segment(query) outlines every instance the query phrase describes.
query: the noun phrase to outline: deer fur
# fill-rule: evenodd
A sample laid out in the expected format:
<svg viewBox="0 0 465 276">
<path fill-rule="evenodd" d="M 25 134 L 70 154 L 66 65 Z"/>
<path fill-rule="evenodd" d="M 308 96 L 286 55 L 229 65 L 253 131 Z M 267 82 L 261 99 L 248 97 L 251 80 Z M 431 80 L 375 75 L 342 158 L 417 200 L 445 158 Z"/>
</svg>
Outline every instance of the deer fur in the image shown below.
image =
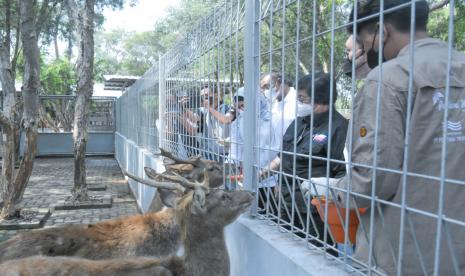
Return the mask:
<svg viewBox="0 0 465 276">
<path fill-rule="evenodd" d="M 67 258 L 35 257 L 10 261 L 0 267 L 0 275 L 29 275 L 29 271 L 43 271 L 43 274 L 36 273 L 32 275 L 81 275 L 124 275 L 119 273 L 124 269 L 125 275 L 139 275 L 136 273 L 142 273 L 142 269 L 146 269 L 147 275 L 173 275 L 185 269 L 184 275 L 197 276 L 208 276 L 212 275 L 225 276 L 230 275 L 230 263 L 224 235 L 224 227 L 231 223 L 250 206 L 254 198 L 251 192 L 243 191 L 226 191 L 218 189 L 206 189 L 204 205 L 197 203 L 196 190 L 188 192 L 180 197 L 173 191 L 164 191 L 165 203 L 170 206 L 174 205 L 174 218 L 179 226 L 184 246 L 185 255 L 183 263 L 173 271 L 167 266 L 162 267 L 153 260 L 152 261 L 142 258 L 136 258 L 124 266 L 120 260 L 92 261 L 86 261 L 76 258 Z M 78 273 L 80 261 L 82 265 L 82 274 L 71 274 L 68 270 L 74 269 Z M 208 176 L 205 172 L 204 178 L 208 182 Z M 36 270 L 37 265 L 42 270 Z M 168 272 L 173 274 L 163 274 Z"/>
<path fill-rule="evenodd" d="M 166 163 L 165 164 L 166 171 L 170 173 L 174 172 L 189 180 L 194 181 L 203 182 L 203 171 L 206 170 L 209 178 L 209 183 L 210 187 L 218 187 L 224 184 L 224 176 L 223 174 L 224 170 L 223 165 L 215 161 L 202 159 L 200 156 L 192 157 L 188 159 L 182 159 L 177 157 L 173 155 L 169 152 L 163 149 L 160 149 L 160 155 L 172 160 L 176 163 L 172 164 Z M 150 178 L 157 180 L 162 180 L 155 175 L 151 174 L 147 174 Z"/>
<path fill-rule="evenodd" d="M 113 219 L 93 224 L 75 224 L 37 230 L 19 234 L 8 240 L 0 243 L 0 262 L 8 260 L 36 255 L 59 256 L 75 256 L 94 260 L 138 256 L 146 256 L 161 257 L 176 253 L 181 244 L 180 227 L 174 216 L 175 212 L 174 208 L 166 208 L 158 212 Z M 196 189 L 194 204 L 204 205 L 204 190 L 198 188 L 203 186 L 181 176 L 175 179 L 181 180 L 186 189 L 176 182 L 164 183 L 142 179 L 137 180 L 159 188 L 159 193 L 174 198 L 179 197 L 191 189 Z M 222 184 L 218 181 L 219 167 L 211 163 L 205 163 L 199 159 L 181 162 L 190 162 L 203 168 L 204 175 L 200 177 L 196 173 L 189 176 L 195 179 L 201 178 L 203 181 L 207 181 L 211 188 Z M 163 177 L 150 168 L 146 168 L 146 172 L 150 177 L 163 179 Z M 212 185 L 209 177 L 211 174 L 216 182 Z M 164 175 L 176 177 L 168 171 Z M 171 188 L 174 192 L 167 193 Z"/>
<path fill-rule="evenodd" d="M 230 275 L 230 263 L 224 235 L 224 228 L 235 220 L 241 214 L 247 210 L 254 200 L 254 196 L 249 191 L 227 191 L 219 189 L 207 189 L 204 195 L 196 190 L 190 191 L 182 197 L 178 197 L 174 194 L 171 196 L 167 195 L 174 192 L 164 190 L 165 205 L 170 206 L 175 206 L 176 218 L 181 230 L 181 234 L 184 246 L 187 275 L 198 276 L 207 276 L 211 275 L 226 276 Z M 208 174 L 204 172 L 204 181 L 208 182 Z M 152 171 L 152 177 L 158 176 Z M 150 175 L 150 170 L 146 170 L 147 175 Z M 198 198 L 204 196 L 204 198 Z"/>
<path fill-rule="evenodd" d="M 218 189 L 212 189 L 206 196 L 206 213 L 188 214 L 180 214 L 180 224 L 183 236 L 186 266 L 187 275 L 198 276 L 230 276 L 230 262 L 224 234 L 224 228 L 237 219 L 237 217 L 248 209 L 254 200 L 252 193 L 245 191 L 226 191 Z M 183 198 L 179 204 L 191 204 Z"/>
<path fill-rule="evenodd" d="M 37 230 L 19 234 L 12 238 L 0 244 L 0 262 L 12 259 L 36 255 L 61 256 L 77 256 L 93 260 L 133 256 L 152 256 L 159 257 L 175 253 L 181 245 L 180 228 L 174 218 L 172 209 L 165 209 L 159 212 L 120 218 L 92 224 L 83 224 L 67 225 Z"/>
<path fill-rule="evenodd" d="M 0 264 L 0 272 L 2 276 L 49 276 L 53 275 L 80 276 L 89 276 L 93 275 L 104 276 L 137 276 L 141 275 L 160 276 L 175 276 L 186 275 L 185 264 L 181 258 L 177 257 L 172 257 L 160 260 L 153 258 L 143 258 L 143 257 L 127 259 L 107 260 L 96 261 L 78 258 L 62 257 L 50 257 L 37 256 L 33 257 L 11 260 Z"/>
</svg>

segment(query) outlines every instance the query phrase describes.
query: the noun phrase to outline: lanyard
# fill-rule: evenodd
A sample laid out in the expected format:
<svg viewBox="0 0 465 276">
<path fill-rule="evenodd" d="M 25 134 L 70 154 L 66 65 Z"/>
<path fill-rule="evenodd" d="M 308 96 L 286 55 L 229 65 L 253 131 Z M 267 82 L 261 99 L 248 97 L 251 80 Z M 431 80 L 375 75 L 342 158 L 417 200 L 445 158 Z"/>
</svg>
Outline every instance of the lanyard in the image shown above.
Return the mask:
<svg viewBox="0 0 465 276">
<path fill-rule="evenodd" d="M 296 145 L 298 145 L 301 141 L 303 138 L 308 126 L 309 125 L 305 124 L 303 129 L 302 130 L 302 131 L 298 137 L 296 141 Z"/>
</svg>

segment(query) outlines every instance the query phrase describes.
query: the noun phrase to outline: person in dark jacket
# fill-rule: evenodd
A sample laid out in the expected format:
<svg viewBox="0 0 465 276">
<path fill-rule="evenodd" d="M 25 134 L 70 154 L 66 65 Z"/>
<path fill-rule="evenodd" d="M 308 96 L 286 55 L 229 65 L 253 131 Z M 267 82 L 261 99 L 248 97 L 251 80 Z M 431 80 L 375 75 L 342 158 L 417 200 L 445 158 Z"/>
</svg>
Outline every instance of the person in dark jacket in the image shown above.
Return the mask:
<svg viewBox="0 0 465 276">
<path fill-rule="evenodd" d="M 327 73 L 314 73 L 314 98 L 312 102 L 312 75 L 306 75 L 298 81 L 297 90 L 297 117 L 288 128 L 284 135 L 283 140 L 282 154 L 271 162 L 270 169 L 275 170 L 282 166 L 282 178 L 280 182 L 280 193 L 282 197 L 281 216 L 285 221 L 290 222 L 292 215 L 292 194 L 294 194 L 294 225 L 304 231 L 306 226 L 307 212 L 309 202 L 302 192 L 300 187 L 303 181 L 315 177 L 324 177 L 337 178 L 345 175 L 345 167 L 344 163 L 329 162 L 329 175 L 327 175 L 328 157 L 334 160 L 344 160 L 343 153 L 347 131 L 348 121 L 336 109 L 334 104 L 337 98 L 337 92 L 335 84 Z M 309 234 L 323 240 L 323 224 L 314 207 L 310 206 L 311 213 L 313 220 L 310 224 Z M 332 91 L 333 96 L 329 97 Z M 330 128 L 330 118 L 332 123 Z M 333 105 L 330 110 L 331 102 Z"/>
</svg>

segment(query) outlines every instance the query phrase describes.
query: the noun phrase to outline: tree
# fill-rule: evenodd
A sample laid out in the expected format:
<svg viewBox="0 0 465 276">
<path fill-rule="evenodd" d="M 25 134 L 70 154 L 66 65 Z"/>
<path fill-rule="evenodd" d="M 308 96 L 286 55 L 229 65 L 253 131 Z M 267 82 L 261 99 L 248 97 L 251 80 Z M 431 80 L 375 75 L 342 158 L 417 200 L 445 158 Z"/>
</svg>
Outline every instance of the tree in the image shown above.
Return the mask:
<svg viewBox="0 0 465 276">
<path fill-rule="evenodd" d="M 71 95 L 75 88 L 76 78 L 74 70 L 71 63 L 66 58 L 59 58 L 48 64 L 44 64 L 41 69 L 41 74 L 40 78 L 41 82 L 41 95 L 58 95 L 62 96 Z M 49 98 L 45 97 L 41 102 L 39 109 L 39 113 L 42 127 L 48 128 L 58 132 L 62 129 L 69 133 L 72 129 L 74 102 L 71 98 Z"/>
<path fill-rule="evenodd" d="M 94 50 L 94 33 L 95 7 L 100 9 L 106 6 L 114 7 L 123 7 L 124 0 L 85 0 L 81 3 L 74 0 L 66 0 L 66 5 L 68 16 L 73 25 L 77 27 L 76 39 L 79 43 L 79 52 L 76 64 L 76 75 L 77 79 L 76 88 L 76 97 L 74 115 L 73 131 L 74 151 L 74 187 L 72 191 L 72 197 L 75 202 L 88 200 L 86 177 L 85 157 L 88 134 L 88 118 L 90 106 L 90 102 L 93 91 Z M 132 0 L 131 4 L 135 3 Z"/>
<path fill-rule="evenodd" d="M 96 80 L 103 80 L 103 75 L 108 74 L 133 75 L 142 75 L 158 60 L 159 46 L 157 40 L 153 32 L 129 32 L 122 29 L 116 29 L 109 32 L 102 33 L 102 32 L 96 34 L 95 49 L 96 59 L 94 73 Z"/>
<path fill-rule="evenodd" d="M 0 121 L 4 135 L 4 147 L 2 173 L 2 193 L 3 204 L 0 214 L 0 219 L 10 219 L 19 215 L 17 207 L 23 196 L 28 181 L 32 171 L 36 150 L 37 128 L 37 114 L 40 65 L 38 39 L 43 22 L 47 19 L 47 11 L 55 7 L 47 1 L 43 1 L 39 9 L 36 1 L 28 0 L 15 2 L 8 0 L 2 2 L 4 6 L 5 20 L 2 26 L 2 39 L 0 49 L 0 75 L 4 96 L 4 106 L 3 111 L 0 115 Z M 16 64 L 20 50 L 20 39 L 22 43 L 24 62 L 24 71 L 22 92 L 23 110 L 22 119 L 18 120 L 18 104 L 16 100 L 16 93 L 14 84 L 16 73 Z M 24 155 L 16 172 L 14 165 L 16 159 L 15 152 L 15 146 L 19 141 L 19 137 L 15 132 L 21 127 L 25 133 L 25 144 Z M 11 32 L 13 22 L 15 31 Z M 12 55 L 10 49 L 14 49 Z M 11 46 L 13 40 L 15 45 Z"/>
<path fill-rule="evenodd" d="M 191 30 L 192 26 L 198 22 L 212 10 L 216 4 L 223 2 L 219 0 L 210 0 L 206 1 L 194 0 L 182 0 L 179 7 L 169 9 L 166 15 L 155 22 L 154 30 L 145 32 L 129 32 L 122 29 L 118 29 L 107 32 L 98 32 L 96 35 L 96 52 L 95 73 L 96 79 L 101 80 L 105 74 L 138 75 L 142 75 L 153 65 L 158 61 L 158 56 L 165 53 L 175 45 L 185 34 Z"/>
<path fill-rule="evenodd" d="M 93 92 L 93 73 L 94 51 L 94 41 L 93 37 L 94 31 L 94 0 L 85 0 L 83 7 L 79 7 L 75 0 L 67 0 L 68 15 L 77 27 L 79 40 L 79 52 L 76 66 L 77 71 L 76 101 L 75 105 L 73 130 L 74 152 L 74 187 L 72 192 L 74 201 L 83 201 L 88 199 L 86 180 L 85 158 L 88 129 L 87 123 L 91 97 Z"/>
</svg>

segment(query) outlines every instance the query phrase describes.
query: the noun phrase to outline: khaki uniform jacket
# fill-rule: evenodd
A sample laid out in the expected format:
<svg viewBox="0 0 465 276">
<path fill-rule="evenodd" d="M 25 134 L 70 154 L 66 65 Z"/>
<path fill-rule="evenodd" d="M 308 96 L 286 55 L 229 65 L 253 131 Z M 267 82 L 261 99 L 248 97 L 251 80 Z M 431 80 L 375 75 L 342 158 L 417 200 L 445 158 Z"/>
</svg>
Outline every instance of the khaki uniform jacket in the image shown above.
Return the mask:
<svg viewBox="0 0 465 276">
<path fill-rule="evenodd" d="M 401 50 L 397 57 L 383 64 L 382 79 L 379 80 L 379 66 L 371 71 L 355 99 L 353 121 L 351 182 L 348 174 L 337 183 L 337 187 L 346 189 L 350 186 L 359 207 L 370 207 L 370 200 L 359 196 L 377 196 L 375 211 L 370 209 L 360 218 L 364 226 L 358 228 L 355 258 L 368 261 L 371 210 L 374 211 L 373 232 L 373 265 L 390 275 L 396 273 L 399 251 L 399 242 L 401 219 L 401 208 L 396 204 L 401 204 L 404 195 L 408 210 L 405 214 L 402 266 L 402 275 L 420 275 L 433 273 L 437 233 L 437 218 L 418 214 L 419 211 L 437 215 L 441 195 L 443 195 L 443 218 L 465 222 L 465 185 L 458 185 L 454 180 L 465 181 L 465 54 L 453 51 L 450 72 L 450 93 L 448 107 L 446 146 L 445 179 L 444 188 L 441 192 L 441 166 L 443 127 L 445 107 L 448 48 L 447 43 L 431 38 L 416 40 L 414 47 L 414 61 L 412 103 L 409 121 L 408 149 L 403 148 L 406 142 L 407 109 L 410 68 L 410 44 Z M 465 228 L 444 220 L 440 237 L 441 245 L 438 251 L 440 255 L 439 275 L 455 275 L 453 257 L 457 261 L 461 275 L 465 275 Z M 377 118 L 377 104 L 378 86 L 380 84 L 377 141 L 375 147 L 375 137 Z M 337 191 L 338 198 L 344 205 L 347 198 L 345 191 Z M 403 187 L 402 173 L 405 161 L 406 170 L 409 174 Z M 371 169 L 358 166 L 358 164 L 378 167 L 375 172 Z M 417 252 L 413 236 L 415 237 L 420 251 Z M 396 170 L 401 173 L 390 172 L 382 169 Z M 449 235 L 452 248 L 447 245 Z"/>
</svg>

